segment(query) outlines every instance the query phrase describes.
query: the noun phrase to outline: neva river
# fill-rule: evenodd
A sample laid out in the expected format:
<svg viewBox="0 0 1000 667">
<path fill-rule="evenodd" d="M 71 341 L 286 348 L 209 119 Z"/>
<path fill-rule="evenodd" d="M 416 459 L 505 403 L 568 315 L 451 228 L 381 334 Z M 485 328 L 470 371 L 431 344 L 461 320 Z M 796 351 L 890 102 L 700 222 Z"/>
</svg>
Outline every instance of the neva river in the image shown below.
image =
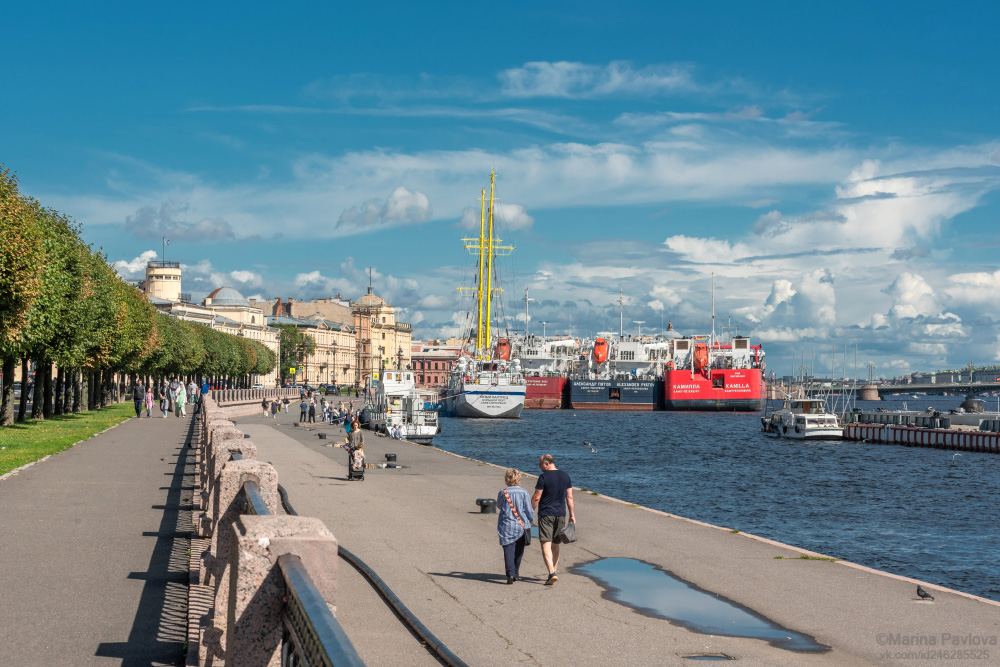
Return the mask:
<svg viewBox="0 0 1000 667">
<path fill-rule="evenodd" d="M 520 420 L 445 419 L 433 445 L 455 453 L 536 474 L 539 455 L 551 452 L 576 486 L 674 514 L 754 534 L 827 555 L 1000 601 L 1000 517 L 995 509 L 1000 479 L 1000 455 L 965 452 L 955 458 L 952 451 L 847 442 L 805 443 L 762 436 L 758 413 L 617 412 L 558 410 L 525 410 Z M 910 410 L 932 406 L 944 412 L 959 405 L 964 398 L 928 395 L 857 404 L 861 409 L 901 409 L 905 400 Z M 997 410 L 997 397 L 984 397 L 987 410 Z M 591 441 L 597 454 L 581 443 Z"/>
</svg>

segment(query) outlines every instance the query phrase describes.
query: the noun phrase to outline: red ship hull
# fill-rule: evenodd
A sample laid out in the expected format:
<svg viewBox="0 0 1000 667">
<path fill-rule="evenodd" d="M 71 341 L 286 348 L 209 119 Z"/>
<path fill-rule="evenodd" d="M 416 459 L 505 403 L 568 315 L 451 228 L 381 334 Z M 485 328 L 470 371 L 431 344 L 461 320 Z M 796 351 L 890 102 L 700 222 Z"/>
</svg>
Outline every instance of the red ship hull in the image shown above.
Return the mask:
<svg viewBox="0 0 1000 667">
<path fill-rule="evenodd" d="M 665 370 L 664 405 L 665 409 L 671 411 L 757 411 L 764 409 L 766 397 L 763 371 L 759 369 L 710 369 L 707 375 L 689 370 Z"/>
<path fill-rule="evenodd" d="M 527 377 L 527 381 L 524 409 L 559 409 L 564 407 L 567 384 L 567 379 L 560 377 Z"/>
</svg>

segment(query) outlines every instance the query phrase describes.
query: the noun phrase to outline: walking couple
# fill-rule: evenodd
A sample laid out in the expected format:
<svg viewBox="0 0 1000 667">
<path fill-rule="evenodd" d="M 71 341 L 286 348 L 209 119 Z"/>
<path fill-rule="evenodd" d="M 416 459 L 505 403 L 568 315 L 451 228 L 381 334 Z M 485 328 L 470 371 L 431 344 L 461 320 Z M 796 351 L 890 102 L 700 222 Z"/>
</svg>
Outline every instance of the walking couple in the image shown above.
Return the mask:
<svg viewBox="0 0 1000 667">
<path fill-rule="evenodd" d="M 498 518 L 497 529 L 504 555 L 507 584 L 513 584 L 519 577 L 519 569 L 525 546 L 529 539 L 529 531 L 537 509 L 539 538 L 543 557 L 548 573 L 545 585 L 552 585 L 558 580 L 557 571 L 560 554 L 560 541 L 570 541 L 563 536 L 571 524 L 575 535 L 575 511 L 570 476 L 564 471 L 557 469 L 552 455 L 547 454 L 540 457 L 539 466 L 542 471 L 535 486 L 534 494 L 529 498 L 527 491 L 519 486 L 521 473 L 513 469 L 506 471 L 505 478 L 506 487 L 497 496 Z"/>
</svg>

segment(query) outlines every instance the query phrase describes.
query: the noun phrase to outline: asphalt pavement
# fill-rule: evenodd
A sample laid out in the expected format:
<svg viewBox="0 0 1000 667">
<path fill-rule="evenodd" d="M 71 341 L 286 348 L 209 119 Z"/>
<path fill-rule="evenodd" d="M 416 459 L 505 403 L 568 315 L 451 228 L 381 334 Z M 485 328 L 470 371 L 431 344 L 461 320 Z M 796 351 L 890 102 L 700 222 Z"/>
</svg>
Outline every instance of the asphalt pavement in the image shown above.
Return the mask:
<svg viewBox="0 0 1000 667">
<path fill-rule="evenodd" d="M 192 417 L 176 418 L 132 419 L 0 481 L 0 658 L 0 666 L 49 667 L 183 665 L 186 621 L 191 484 L 187 445 Z"/>
</svg>

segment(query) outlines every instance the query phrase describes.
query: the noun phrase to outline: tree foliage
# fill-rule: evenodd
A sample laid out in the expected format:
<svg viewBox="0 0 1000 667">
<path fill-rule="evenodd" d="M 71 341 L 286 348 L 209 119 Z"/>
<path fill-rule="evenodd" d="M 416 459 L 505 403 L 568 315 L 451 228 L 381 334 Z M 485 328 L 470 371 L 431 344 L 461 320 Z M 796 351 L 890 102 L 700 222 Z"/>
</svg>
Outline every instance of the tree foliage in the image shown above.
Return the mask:
<svg viewBox="0 0 1000 667">
<path fill-rule="evenodd" d="M 226 377 L 233 380 L 272 372 L 277 362 L 275 354 L 259 342 L 222 332 L 157 311 L 142 292 L 120 278 L 101 252 L 94 250 L 80 238 L 80 226 L 71 219 L 19 193 L 16 176 L 0 164 L 0 355 L 8 369 L 16 358 L 27 358 L 43 364 L 54 363 L 63 368 L 160 375 Z M 4 405 L 9 403 L 12 377 L 3 377 Z"/>
</svg>

